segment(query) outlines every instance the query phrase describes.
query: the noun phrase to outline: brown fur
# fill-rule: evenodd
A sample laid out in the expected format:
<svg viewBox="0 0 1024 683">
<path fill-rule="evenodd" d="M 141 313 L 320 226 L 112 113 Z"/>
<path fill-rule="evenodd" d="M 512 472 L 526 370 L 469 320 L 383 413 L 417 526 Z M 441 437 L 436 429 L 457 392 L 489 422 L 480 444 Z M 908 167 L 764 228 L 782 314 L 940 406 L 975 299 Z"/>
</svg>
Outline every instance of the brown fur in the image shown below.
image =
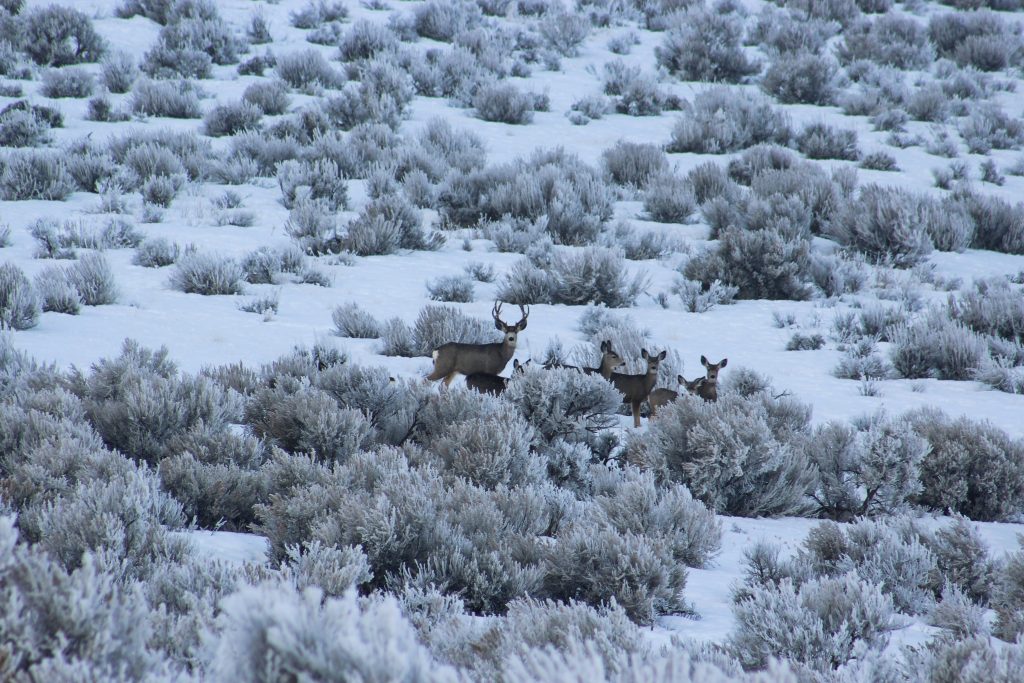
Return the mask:
<svg viewBox="0 0 1024 683">
<path fill-rule="evenodd" d="M 492 312 L 496 328 L 504 333 L 503 341 L 489 344 L 475 344 L 451 342 L 442 345 L 433 351 L 434 369 L 426 378 L 432 381 L 443 379 L 447 387 L 457 374 L 467 375 L 481 373 L 497 375 L 504 369 L 516 350 L 518 334 L 527 327 L 528 309 L 521 306 L 522 318 L 518 323 L 511 325 L 504 323 L 500 318 L 501 303 L 496 302 Z"/>
<path fill-rule="evenodd" d="M 612 373 L 609 379 L 623 395 L 623 402 L 631 405 L 635 428 L 640 426 L 640 406 L 648 398 L 656 383 L 660 363 L 667 355 L 666 350 L 657 355 L 648 354 L 647 350 L 642 348 L 642 357 L 647 363 L 647 368 L 645 374 L 632 375 L 617 373 Z M 652 406 L 651 414 L 653 418 L 656 409 Z"/>
<path fill-rule="evenodd" d="M 483 373 L 476 373 L 466 376 L 466 383 L 467 387 L 481 393 L 488 393 L 494 395 L 499 395 L 504 392 L 508 385 L 509 379 L 498 375 Z M 521 374 L 525 371 L 525 367 L 530 361 L 521 364 L 517 359 L 513 361 L 513 374 Z"/>
<path fill-rule="evenodd" d="M 700 380 L 698 385 L 694 393 L 707 401 L 716 402 L 718 397 L 717 387 L 719 371 L 727 365 L 728 359 L 726 358 L 716 364 L 710 363 L 703 354 L 700 361 L 706 370 L 706 376 Z"/>
</svg>

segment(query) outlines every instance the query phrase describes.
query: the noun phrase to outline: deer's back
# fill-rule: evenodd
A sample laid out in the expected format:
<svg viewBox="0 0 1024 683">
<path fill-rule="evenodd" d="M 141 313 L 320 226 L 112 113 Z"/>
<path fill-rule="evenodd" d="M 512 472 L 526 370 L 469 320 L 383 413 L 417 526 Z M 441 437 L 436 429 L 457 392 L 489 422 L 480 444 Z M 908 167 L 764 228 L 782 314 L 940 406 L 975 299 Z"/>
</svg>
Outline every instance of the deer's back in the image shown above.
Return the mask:
<svg viewBox="0 0 1024 683">
<path fill-rule="evenodd" d="M 656 409 L 660 408 L 665 405 L 673 401 L 678 397 L 678 392 L 664 388 L 660 388 L 652 391 L 648 399 L 650 404 Z"/>
<path fill-rule="evenodd" d="M 465 375 L 484 373 L 497 375 L 503 370 L 514 353 L 514 348 L 510 347 L 505 349 L 503 343 L 479 344 L 473 344 L 457 342 L 449 342 L 438 347 L 434 352 L 435 361 L 453 365 L 453 369 Z"/>
<path fill-rule="evenodd" d="M 642 375 L 629 375 L 617 373 L 612 373 L 610 380 L 619 392 L 620 391 L 624 396 L 624 402 L 640 402 L 647 399 L 656 381 L 656 376 Z"/>
</svg>

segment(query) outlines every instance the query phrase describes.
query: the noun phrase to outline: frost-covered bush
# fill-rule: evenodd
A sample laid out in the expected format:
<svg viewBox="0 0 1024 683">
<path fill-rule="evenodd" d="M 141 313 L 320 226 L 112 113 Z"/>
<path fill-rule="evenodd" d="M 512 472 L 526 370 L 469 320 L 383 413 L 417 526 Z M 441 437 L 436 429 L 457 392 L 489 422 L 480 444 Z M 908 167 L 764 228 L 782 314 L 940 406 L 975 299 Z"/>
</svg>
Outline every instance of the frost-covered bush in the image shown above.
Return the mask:
<svg viewBox="0 0 1024 683">
<path fill-rule="evenodd" d="M 831 61 L 811 52 L 781 53 L 772 60 L 761 80 L 761 86 L 766 92 L 785 104 L 804 104 L 825 105 L 832 104 L 835 91 L 834 81 L 836 74 L 836 65 Z"/>
<path fill-rule="evenodd" d="M 135 84 L 132 90 L 131 103 L 132 112 L 138 115 L 177 118 L 199 118 L 201 114 L 197 89 L 188 81 L 151 80 L 145 79 Z"/>
<path fill-rule="evenodd" d="M 37 274 L 34 283 L 39 295 L 43 312 L 50 311 L 75 315 L 79 313 L 82 302 L 80 297 L 66 270 L 56 266 L 49 266 Z"/>
<path fill-rule="evenodd" d="M 892 602 L 877 586 L 852 574 L 812 579 L 797 586 L 788 577 L 776 585 L 755 586 L 732 607 L 738 626 L 729 639 L 728 650 L 748 668 L 765 668 L 773 658 L 785 658 L 807 666 L 813 671 L 826 674 L 843 665 L 867 648 L 884 648 L 888 642 L 889 632 L 897 628 Z"/>
<path fill-rule="evenodd" d="M 25 108 L 6 107 L 0 114 L 0 144 L 4 147 L 41 147 L 50 141 L 50 126 L 31 109 Z"/>
<path fill-rule="evenodd" d="M 336 332 L 339 336 L 357 338 L 380 338 L 380 325 L 370 312 L 364 311 L 354 302 L 338 306 L 332 313 L 332 318 Z"/>
<path fill-rule="evenodd" d="M 342 21 L 348 17 L 348 9 L 343 3 L 336 0 L 308 0 L 302 8 L 289 13 L 289 21 L 293 27 L 301 29 L 313 29 L 321 27 L 325 23 Z"/>
<path fill-rule="evenodd" d="M 158 268 L 175 263 L 182 250 L 176 245 L 163 238 L 149 238 L 135 248 L 135 253 L 132 257 L 132 263 L 147 268 Z"/>
<path fill-rule="evenodd" d="M 396 131 L 415 92 L 414 81 L 393 55 L 384 55 L 358 63 L 354 69 L 359 79 L 359 85 L 348 84 L 337 96 L 329 98 L 324 104 L 324 111 L 331 121 L 346 131 L 362 123 L 382 123 Z"/>
<path fill-rule="evenodd" d="M 806 444 L 808 457 L 818 470 L 819 476 L 812 497 L 819 507 L 819 513 L 833 519 L 848 521 L 856 517 L 891 514 L 902 511 L 920 490 L 918 475 L 920 463 L 928 452 L 928 443 L 909 429 L 908 423 L 879 416 L 855 428 L 841 423 L 830 423 L 817 428 Z"/>
<path fill-rule="evenodd" d="M 643 196 L 644 208 L 651 220 L 668 223 L 687 223 L 697 208 L 696 197 L 692 185 L 684 177 L 672 172 L 663 172 L 650 177 L 646 185 Z"/>
<path fill-rule="evenodd" d="M 301 591 L 282 585 L 264 584 L 244 588 L 224 599 L 220 615 L 207 637 L 211 645 L 207 674 L 211 681 L 222 682 L 237 680 L 278 680 L 291 676 L 339 683 L 355 679 L 389 681 L 403 680 L 439 683 L 454 680 L 454 671 L 432 659 L 428 650 L 417 640 L 416 631 L 402 615 L 397 602 L 390 595 L 362 603 L 353 589 L 338 597 L 326 597 L 321 589 L 313 587 Z"/>
<path fill-rule="evenodd" d="M 711 287 L 715 281 L 737 288 L 736 296 L 741 299 L 781 299 L 804 300 L 810 296 L 810 290 L 806 283 L 808 279 L 808 241 L 803 239 L 788 239 L 774 229 L 753 230 L 749 231 L 730 226 L 720 234 L 718 245 L 693 257 L 685 266 L 684 273 L 686 278 L 700 282 L 705 287 Z"/>
<path fill-rule="evenodd" d="M 528 367 L 524 373 L 513 377 L 503 395 L 547 443 L 559 438 L 572 442 L 588 442 L 594 435 L 615 423 L 618 409 L 622 402 L 621 395 L 600 376 L 583 374 L 576 370 L 558 368 L 550 370 Z"/>
<path fill-rule="evenodd" d="M 942 13 L 931 17 L 928 27 L 929 35 L 939 56 L 952 59 L 961 66 L 970 66 L 983 71 L 998 71 L 1020 59 L 1021 41 L 1019 28 L 1009 25 L 996 13 L 985 10 L 979 11 Z"/>
<path fill-rule="evenodd" d="M 974 280 L 972 289 L 950 296 L 948 300 L 949 313 L 952 318 L 961 322 L 980 334 L 992 335 L 1019 343 L 1024 343 L 1024 300 L 1019 289 L 1011 286 L 1009 282 L 1001 278 L 983 278 Z"/>
<path fill-rule="evenodd" d="M 589 247 L 582 251 L 559 253 L 543 268 L 544 276 L 540 277 L 527 266 L 518 267 L 508 275 L 499 290 L 499 298 L 515 303 L 560 303 L 569 305 L 602 304 L 613 308 L 628 307 L 634 304 L 637 297 L 647 288 L 647 277 L 642 271 L 629 276 L 623 255 L 620 251 L 599 247 Z M 538 299 L 529 301 L 531 291 L 535 292 Z M 538 286 L 543 280 L 545 287 L 530 286 L 534 280 Z M 514 298 L 505 298 L 503 292 Z"/>
<path fill-rule="evenodd" d="M 928 37 L 928 30 L 911 15 L 888 13 L 872 19 L 862 18 L 844 31 L 843 42 L 838 45 L 837 55 L 845 65 L 860 60 L 872 61 L 882 65 L 909 70 L 926 68 L 934 61 L 935 51 Z"/>
<path fill-rule="evenodd" d="M 246 47 L 242 39 L 234 34 L 230 26 L 220 17 L 215 4 L 206 2 L 187 2 L 177 4 L 168 17 L 168 22 L 161 30 L 155 44 L 146 54 L 143 59 L 142 69 L 152 77 L 162 78 L 173 77 L 192 77 L 205 78 L 209 76 L 211 64 L 225 65 L 235 63 L 239 55 Z"/>
<path fill-rule="evenodd" d="M 112 93 L 125 93 L 130 91 L 139 74 L 134 58 L 128 53 L 121 51 L 108 53 L 101 63 L 101 82 L 106 89 Z"/>
<path fill-rule="evenodd" d="M 254 505 L 267 501 L 267 479 L 258 468 L 264 459 L 264 442 L 250 436 L 238 436 L 229 432 L 221 432 L 205 439 L 193 432 L 180 440 L 175 449 L 181 451 L 160 461 L 161 484 L 181 505 L 186 518 L 195 519 L 200 527 L 208 529 L 221 528 L 225 530 L 244 531 L 255 521 Z"/>
<path fill-rule="evenodd" d="M 239 101 L 230 103 L 217 105 L 208 111 L 203 118 L 203 133 L 211 137 L 230 136 L 242 131 L 259 129 L 263 113 L 260 107 L 247 101 Z"/>
<path fill-rule="evenodd" d="M 297 242 L 302 251 L 311 255 L 317 255 L 341 252 L 344 247 L 342 237 L 338 229 L 337 221 L 326 201 L 322 200 L 313 200 L 300 198 L 295 204 L 284 227 L 286 233 Z"/>
<path fill-rule="evenodd" d="M 81 398 L 89 420 L 108 445 L 130 456 L 153 464 L 174 452 L 179 439 L 201 426 L 213 433 L 224 430 L 229 421 L 238 421 L 241 412 L 236 397 L 206 377 L 179 376 L 176 367 L 167 357 L 166 347 L 152 352 L 132 340 L 125 340 L 120 357 L 98 361 L 88 377 L 76 377 L 75 392 Z"/>
<path fill-rule="evenodd" d="M 873 185 L 863 186 L 856 198 L 846 204 L 837 214 L 835 219 L 829 227 L 829 232 L 842 244 L 852 248 L 871 259 L 892 264 L 897 267 L 909 267 L 918 263 L 932 251 L 933 244 L 926 221 L 930 216 L 923 215 L 919 208 L 922 202 L 918 197 L 904 190 Z"/>
<path fill-rule="evenodd" d="M 534 433 L 522 415 L 506 409 L 493 397 L 487 397 L 484 401 L 492 405 L 479 417 L 468 416 L 447 426 L 443 433 L 435 435 L 427 445 L 430 452 L 438 458 L 445 471 L 465 479 L 482 488 L 515 487 L 530 483 L 539 483 L 545 478 L 546 472 L 543 460 L 531 450 Z"/>
<path fill-rule="evenodd" d="M 455 130 L 446 119 L 435 117 L 427 121 L 417 137 L 418 144 L 426 154 L 444 161 L 445 168 L 430 171 L 431 181 L 440 181 L 451 167 L 465 173 L 484 168 L 486 160 L 486 153 L 483 141 L 478 135 L 467 130 Z"/>
<path fill-rule="evenodd" d="M 144 469 L 133 469 L 129 473 L 107 480 L 97 479 L 79 483 L 63 496 L 42 507 L 37 520 L 41 536 L 38 544 L 69 571 L 82 567 L 89 553 L 100 555 L 108 566 L 122 563 L 124 578 L 148 578 L 167 556 L 180 555 L 186 547 L 185 541 L 173 539 L 167 529 L 180 528 L 184 522 L 180 507 L 161 487 L 155 474 Z"/>
<path fill-rule="evenodd" d="M 857 144 L 857 135 L 854 129 L 838 129 L 822 122 L 816 122 L 805 125 L 795 137 L 796 148 L 810 159 L 827 159 L 856 160 L 861 156 Z"/>
<path fill-rule="evenodd" d="M 5 673 L 11 677 L 38 675 L 53 679 L 62 677 L 59 672 L 98 679 L 113 679 L 120 675 L 142 678 L 157 674 L 163 662 L 146 646 L 153 629 L 140 586 L 119 581 L 113 572 L 106 569 L 103 561 L 91 554 L 84 557 L 75 570 L 64 569 L 41 546 L 20 542 L 14 515 L 0 517 L 0 546 L 5 560 L 0 565 L 0 597 L 5 603 L 22 605 L 22 609 L 5 611 L 2 626 L 7 638 L 5 647 L 10 656 L 5 662 Z"/>
<path fill-rule="evenodd" d="M 87 62 L 96 62 L 102 57 L 106 47 L 105 42 L 94 29 L 91 19 L 84 13 L 73 8 L 56 4 L 32 9 L 20 16 L 23 35 L 22 42 L 23 48 L 36 64 L 56 67 Z"/>
<path fill-rule="evenodd" d="M 761 143 L 787 144 L 792 135 L 788 118 L 784 113 L 776 109 L 764 98 L 748 92 L 739 92 L 725 88 L 715 88 L 703 92 L 695 97 L 692 106 L 688 104 L 683 108 L 683 116 L 677 120 L 666 148 L 667 152 L 686 152 L 718 154 L 739 151 Z"/>
<path fill-rule="evenodd" d="M 892 335 L 891 359 L 894 367 L 905 378 L 935 377 L 940 379 L 961 380 L 971 379 L 974 373 L 988 356 L 988 350 L 984 340 L 964 324 L 950 318 L 945 310 L 933 308 L 920 317 L 897 326 Z"/>
<path fill-rule="evenodd" d="M 593 524 L 582 523 L 561 534 L 547 553 L 544 580 L 544 595 L 563 601 L 573 599 L 597 605 L 606 604 L 613 598 L 635 622 L 644 625 L 652 623 L 657 615 L 676 613 L 687 609 L 682 594 L 686 581 L 686 571 L 673 557 L 664 543 L 645 536 L 619 532 Z"/>
<path fill-rule="evenodd" d="M 240 264 L 232 258 L 206 253 L 193 252 L 184 254 L 176 261 L 176 269 L 172 272 L 169 283 L 171 287 L 186 293 L 194 293 L 206 295 L 231 294 L 240 294 L 243 290 L 243 270 Z"/>
<path fill-rule="evenodd" d="M 492 322 L 468 316 L 452 306 L 427 305 L 421 310 L 413 327 L 413 333 L 418 355 L 430 356 L 432 351 L 447 342 L 477 343 L 492 343 L 498 340 Z"/>
<path fill-rule="evenodd" d="M 179 175 L 195 181 L 204 177 L 213 155 L 211 144 L 201 139 L 194 133 L 165 131 L 161 130 L 153 133 L 131 132 L 121 137 L 111 139 L 108 143 L 108 151 L 115 160 L 132 172 L 120 174 L 118 179 L 128 189 L 136 189 L 144 180 L 156 176 L 174 177 Z"/>
<path fill-rule="evenodd" d="M 256 82 L 248 86 L 242 96 L 243 101 L 255 106 L 264 115 L 278 115 L 286 113 L 290 102 L 290 98 L 287 91 L 287 86 L 284 81 L 277 79 L 273 80 Z"/>
<path fill-rule="evenodd" d="M 532 122 L 535 105 L 535 96 L 531 94 L 522 92 L 515 84 L 497 82 L 479 87 L 473 98 L 473 105 L 479 118 L 488 121 L 522 125 Z"/>
<path fill-rule="evenodd" d="M 930 449 L 922 461 L 920 477 L 922 488 L 917 502 L 930 508 L 961 514 L 978 521 L 1008 520 L 1018 513 L 1024 497 L 1024 444 L 987 422 L 963 418 L 953 419 L 935 410 L 921 409 L 907 414 L 907 418 L 915 431 L 929 443 Z"/>
<path fill-rule="evenodd" d="M 686 484 L 695 497 L 717 512 L 742 516 L 800 514 L 808 509 L 807 494 L 814 485 L 814 470 L 807 456 L 794 440 L 792 432 L 806 432 L 809 417 L 808 408 L 787 399 L 774 399 L 764 395 L 745 397 L 728 394 L 720 396 L 717 402 L 706 402 L 697 397 L 683 396 L 659 411 L 658 419 L 650 424 L 643 457 L 671 480 Z M 790 416 L 780 420 L 777 411 L 783 411 Z"/>
<path fill-rule="evenodd" d="M 82 67 L 68 67 L 56 69 L 49 69 L 43 73 L 40 91 L 43 96 L 53 98 L 84 98 L 92 95 L 95 87 L 95 81 L 91 73 Z"/>
<path fill-rule="evenodd" d="M 500 300 L 515 304 L 523 304 L 550 303 L 552 299 L 552 283 L 550 273 L 546 270 L 534 264 L 528 259 L 523 259 L 515 264 L 498 285 L 496 295 Z"/>
<path fill-rule="evenodd" d="M 294 209 L 300 201 L 321 201 L 332 211 L 346 208 L 348 202 L 346 181 L 340 172 L 336 163 L 328 159 L 306 161 L 286 160 L 277 165 L 277 179 L 283 195 L 282 201 L 286 208 Z"/>
<path fill-rule="evenodd" d="M 373 22 L 365 20 L 356 21 L 338 42 L 339 52 L 339 59 L 343 62 L 351 62 L 370 59 L 381 53 L 397 51 L 399 47 L 399 38 L 389 27 Z"/>
<path fill-rule="evenodd" d="M 700 282 L 679 277 L 672 287 L 672 293 L 679 297 L 685 310 L 696 313 L 701 313 L 709 311 L 717 305 L 725 305 L 732 304 L 738 291 L 738 287 L 726 285 L 717 280 L 712 281 L 709 285 L 705 286 Z"/>
<path fill-rule="evenodd" d="M 265 388 L 257 391 L 245 407 L 245 421 L 256 436 L 266 439 L 289 452 L 306 453 L 320 461 L 331 463 L 343 463 L 369 443 L 373 427 L 359 410 L 342 408 L 328 392 L 293 381 L 279 383 L 273 388 Z"/>
<path fill-rule="evenodd" d="M 1020 549 L 1008 556 L 1003 571 L 994 590 L 992 605 L 996 613 L 996 618 L 993 630 L 998 637 L 1009 642 L 1017 640 L 1024 631 L 1024 549 Z"/>
<path fill-rule="evenodd" d="M 1024 254 L 1024 203 L 1011 204 L 998 197 L 969 193 L 961 198 L 974 225 L 972 247 L 986 249 L 1014 254 Z"/>
<path fill-rule="evenodd" d="M 345 248 L 361 256 L 388 254 L 400 249 L 429 250 L 438 249 L 443 243 L 443 239 L 436 234 L 428 237 L 422 227 L 422 218 L 419 211 L 401 194 L 396 193 L 382 196 L 369 202 L 357 218 L 348 224 L 347 234 L 345 238 Z"/>
<path fill-rule="evenodd" d="M 308 91 L 317 87 L 326 88 L 334 88 L 340 86 L 343 81 L 342 75 L 329 64 L 319 51 L 312 49 L 276 55 L 275 71 L 278 77 L 294 88 L 304 91 Z"/>
<path fill-rule="evenodd" d="M 545 230 L 556 243 L 577 246 L 594 244 L 612 213 L 612 195 L 599 172 L 560 148 L 536 151 L 529 159 L 473 171 L 450 174 L 442 187 L 438 198 L 439 210 L 444 220 L 456 226 L 469 227 L 484 221 L 500 221 L 509 218 L 535 222 Z"/>
<path fill-rule="evenodd" d="M 998 105 L 991 103 L 982 103 L 975 107 L 972 107 L 968 116 L 959 123 L 959 131 L 970 152 L 975 153 L 986 154 L 993 149 L 1019 149 L 1024 142 L 1024 122 L 1017 118 L 1012 118 Z"/>
<path fill-rule="evenodd" d="M 474 290 L 472 281 L 466 276 L 455 275 L 453 276 L 443 276 L 427 282 L 427 287 L 429 298 L 435 301 L 468 303 L 474 301 Z"/>
<path fill-rule="evenodd" d="M 0 267 L 0 329 L 24 330 L 36 326 L 41 311 L 41 305 L 38 293 L 22 270 L 12 262 L 4 262 Z"/>
<path fill-rule="evenodd" d="M 548 12 L 538 26 L 539 32 L 549 47 L 565 57 L 573 57 L 578 56 L 579 48 L 590 32 L 591 24 L 584 16 L 575 12 Z"/>
<path fill-rule="evenodd" d="M 613 182 L 620 185 L 628 185 L 644 189 L 653 177 L 667 173 L 669 168 L 667 157 L 657 145 L 619 141 L 612 147 L 605 150 L 602 154 L 603 165 Z"/>
<path fill-rule="evenodd" d="M 761 66 L 747 58 L 740 43 L 743 36 L 743 19 L 735 14 L 721 13 L 695 6 L 681 15 L 677 24 L 666 33 L 661 45 L 654 50 L 658 64 L 683 80 L 739 83 L 746 77 L 758 71 Z"/>
<path fill-rule="evenodd" d="M 423 5 L 416 8 L 413 12 L 415 31 L 419 36 L 445 42 L 452 42 L 461 34 L 480 25 L 483 19 L 481 11 L 477 4 L 468 0 L 430 0 Z"/>
<path fill-rule="evenodd" d="M 67 271 L 68 278 L 78 294 L 83 304 L 89 306 L 105 305 L 115 303 L 118 295 L 113 273 L 107 260 L 101 253 L 93 252 L 82 255 Z"/>
<path fill-rule="evenodd" d="M 866 154 L 861 159 L 859 167 L 868 170 L 895 172 L 900 171 L 895 158 L 887 152 L 883 151 L 878 151 Z"/>
<path fill-rule="evenodd" d="M 1012 683 L 1024 663 L 1024 648 L 1018 643 L 997 643 L 983 634 L 973 633 L 960 637 L 954 634 L 942 633 L 919 650 L 908 653 L 907 669 L 915 672 L 915 680 L 922 681 L 958 680 L 964 683 Z"/>
<path fill-rule="evenodd" d="M 62 154 L 53 151 L 32 149 L 15 151 L 0 157 L 0 198 L 10 201 L 30 200 L 34 199 L 64 201 L 75 189 L 75 180 L 69 173 Z"/>
<path fill-rule="evenodd" d="M 605 470 L 606 476 L 596 476 L 594 499 L 615 529 L 622 533 L 633 533 L 663 540 L 669 547 L 674 558 L 689 567 L 704 568 L 721 548 L 721 524 L 704 504 L 692 498 L 687 488 L 681 485 L 659 485 L 652 473 L 626 468 L 621 475 Z"/>
</svg>

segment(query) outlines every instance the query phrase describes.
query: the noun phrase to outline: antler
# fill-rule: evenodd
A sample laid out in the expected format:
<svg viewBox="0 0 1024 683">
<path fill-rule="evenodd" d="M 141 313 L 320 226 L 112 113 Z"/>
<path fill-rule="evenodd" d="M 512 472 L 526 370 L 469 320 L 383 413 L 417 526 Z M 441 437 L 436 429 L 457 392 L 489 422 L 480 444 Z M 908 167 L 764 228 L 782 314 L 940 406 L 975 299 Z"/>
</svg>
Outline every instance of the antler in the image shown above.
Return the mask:
<svg viewBox="0 0 1024 683">
<path fill-rule="evenodd" d="M 520 304 L 519 307 L 522 314 L 522 318 L 520 320 L 515 326 L 520 330 L 525 329 L 527 323 L 527 319 L 529 314 L 529 310 L 528 306 L 524 307 L 524 306 Z"/>
</svg>

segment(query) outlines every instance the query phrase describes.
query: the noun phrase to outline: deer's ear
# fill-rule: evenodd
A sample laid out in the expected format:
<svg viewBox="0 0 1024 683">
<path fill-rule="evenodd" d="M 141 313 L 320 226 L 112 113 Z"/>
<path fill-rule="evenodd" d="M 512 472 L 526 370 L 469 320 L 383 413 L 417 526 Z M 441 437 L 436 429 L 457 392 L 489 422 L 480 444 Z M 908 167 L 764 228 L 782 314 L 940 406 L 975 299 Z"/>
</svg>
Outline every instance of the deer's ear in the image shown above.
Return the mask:
<svg viewBox="0 0 1024 683">
<path fill-rule="evenodd" d="M 686 384 L 686 380 L 685 379 L 682 375 L 678 375 L 677 378 L 677 382 L 680 384 Z"/>
<path fill-rule="evenodd" d="M 522 331 L 526 329 L 528 320 L 525 317 L 516 327 L 517 331 Z"/>
<path fill-rule="evenodd" d="M 728 360 L 727 358 L 724 358 L 719 365 L 720 368 L 724 368 L 727 364 Z"/>
<path fill-rule="evenodd" d="M 700 359 L 701 363 L 704 367 L 707 367 L 709 363 L 704 355 L 702 355 Z"/>
<path fill-rule="evenodd" d="M 667 356 L 667 350 L 664 350 L 659 354 L 658 359 L 660 360 L 664 360 Z"/>
<path fill-rule="evenodd" d="M 646 360 L 647 359 L 649 358 L 649 355 L 646 349 L 642 349 L 641 352 L 642 358 Z"/>
<path fill-rule="evenodd" d="M 506 327 L 502 321 L 498 318 L 496 316 L 494 320 L 495 324 L 495 328 L 499 330 L 500 331 L 506 331 Z"/>
<path fill-rule="evenodd" d="M 602 353 L 607 352 L 607 350 L 609 342 L 606 340 L 601 342 L 600 349 Z"/>
</svg>

